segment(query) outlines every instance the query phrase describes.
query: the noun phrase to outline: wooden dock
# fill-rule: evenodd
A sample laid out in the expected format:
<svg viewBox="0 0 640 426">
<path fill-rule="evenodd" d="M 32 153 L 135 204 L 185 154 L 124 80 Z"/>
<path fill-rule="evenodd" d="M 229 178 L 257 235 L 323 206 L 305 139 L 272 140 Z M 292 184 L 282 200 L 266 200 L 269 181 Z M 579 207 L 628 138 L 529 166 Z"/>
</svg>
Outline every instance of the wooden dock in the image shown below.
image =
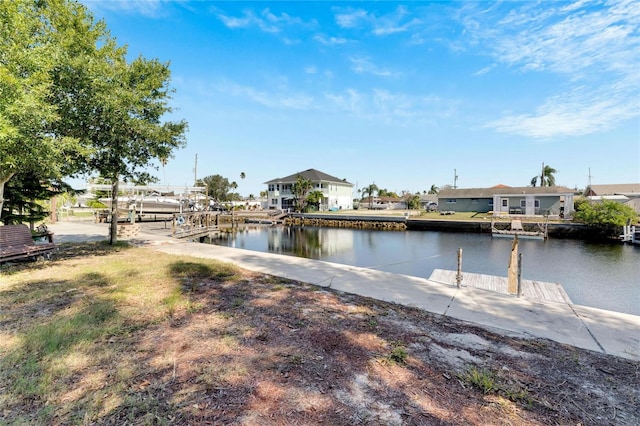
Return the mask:
<svg viewBox="0 0 640 426">
<path fill-rule="evenodd" d="M 519 219 L 512 219 L 509 228 L 502 228 L 498 227 L 496 222 L 492 219 L 491 229 L 493 237 L 502 237 L 513 238 L 517 236 L 520 238 L 545 240 L 548 236 L 548 223 L 527 224 L 528 229 L 525 229 L 521 220 Z"/>
<path fill-rule="evenodd" d="M 522 297 L 539 299 L 556 302 L 572 304 L 568 295 L 560 284 L 537 281 L 526 280 L 522 279 Z M 461 286 L 464 287 L 472 287 L 496 292 L 504 294 L 509 294 L 507 290 L 508 286 L 508 282 L 507 277 L 471 273 L 463 272 Z M 429 280 L 451 285 L 456 285 L 456 271 L 435 269 L 430 276 Z"/>
</svg>

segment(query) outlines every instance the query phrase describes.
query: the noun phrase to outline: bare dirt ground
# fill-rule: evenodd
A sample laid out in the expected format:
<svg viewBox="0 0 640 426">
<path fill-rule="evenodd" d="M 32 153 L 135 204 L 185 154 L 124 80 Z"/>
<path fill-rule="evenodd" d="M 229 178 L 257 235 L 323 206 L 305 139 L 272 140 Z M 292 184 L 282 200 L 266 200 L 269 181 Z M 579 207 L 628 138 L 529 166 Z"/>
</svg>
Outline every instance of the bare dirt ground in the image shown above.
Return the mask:
<svg viewBox="0 0 640 426">
<path fill-rule="evenodd" d="M 247 274 L 245 281 L 229 286 L 211 281 L 199 283 L 194 299 L 202 308 L 199 313 L 185 315 L 145 335 L 146 349 L 157 357 L 169 352 L 174 354 L 176 367 L 144 377 L 148 392 L 178 396 L 190 389 L 190 395 L 176 413 L 181 422 L 193 424 L 253 424 L 257 425 L 306 424 L 352 425 L 357 424 L 394 425 L 466 424 L 485 425 L 551 424 L 574 425 L 640 425 L 640 367 L 637 363 L 543 340 L 527 340 L 493 333 L 467 323 L 428 314 L 422 311 L 263 276 Z"/>
<path fill-rule="evenodd" d="M 490 331 L 467 323 L 414 309 L 242 270 L 240 279 L 227 280 L 223 277 L 184 278 L 183 289 L 190 299 L 187 308 L 170 312 L 168 318 L 114 337 L 105 337 L 101 344 L 117 348 L 118 356 L 91 365 L 81 379 L 70 377 L 67 392 L 57 403 L 98 392 L 103 403 L 98 418 L 82 418 L 82 410 L 57 412 L 52 424 L 296 425 L 640 425 L 640 363 L 543 340 L 529 340 Z M 53 396 L 49 400 L 5 399 L 12 403 L 0 408 L 0 423 L 11 424 L 57 401 Z M 53 312 L 68 303 L 62 298 L 44 298 L 33 312 Z M 4 328 L 24 314 L 17 305 L 3 305 Z M 136 367 L 134 373 L 124 377 L 121 370 L 125 360 Z M 11 386 L 0 381 L 0 395 Z"/>
</svg>

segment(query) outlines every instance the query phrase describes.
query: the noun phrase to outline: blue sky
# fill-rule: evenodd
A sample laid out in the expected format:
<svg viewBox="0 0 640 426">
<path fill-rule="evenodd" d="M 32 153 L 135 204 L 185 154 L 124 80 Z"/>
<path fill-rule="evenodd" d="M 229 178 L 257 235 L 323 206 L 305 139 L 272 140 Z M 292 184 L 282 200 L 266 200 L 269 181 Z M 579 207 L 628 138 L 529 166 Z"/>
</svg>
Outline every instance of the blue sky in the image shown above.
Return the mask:
<svg viewBox="0 0 640 426">
<path fill-rule="evenodd" d="M 265 181 L 313 168 L 348 181 L 362 188 L 372 183 L 391 191 L 420 191 L 453 183 L 456 170 L 458 187 L 527 186 L 545 163 L 557 169 L 556 184 L 584 188 L 590 180 L 594 184 L 640 182 L 640 3 L 632 1 L 403 2 L 163 1 L 82 1 L 98 19 L 103 19 L 120 44 L 127 44 L 130 57 L 142 56 L 171 62 L 174 118 L 188 121 L 187 145 L 155 176 L 168 185 L 193 185 L 196 153 L 198 178 L 217 173 L 238 183 L 241 195 L 259 194 Z"/>
</svg>

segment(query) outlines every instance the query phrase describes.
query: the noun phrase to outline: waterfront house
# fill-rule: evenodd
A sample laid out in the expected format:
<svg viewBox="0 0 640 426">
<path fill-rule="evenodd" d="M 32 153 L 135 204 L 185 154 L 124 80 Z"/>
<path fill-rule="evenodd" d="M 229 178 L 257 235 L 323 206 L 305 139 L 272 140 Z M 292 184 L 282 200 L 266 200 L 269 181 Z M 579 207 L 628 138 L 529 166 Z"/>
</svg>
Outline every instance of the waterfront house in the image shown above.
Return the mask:
<svg viewBox="0 0 640 426">
<path fill-rule="evenodd" d="M 264 183 L 269 186 L 267 190 L 268 206 L 269 209 L 279 209 L 286 210 L 295 208 L 294 202 L 293 185 L 297 182 L 298 176 L 311 181 L 312 185 L 311 191 L 321 191 L 323 194 L 323 198 L 320 204 L 320 211 L 335 210 L 349 210 L 353 209 L 353 185 L 344 179 L 340 179 L 315 169 L 310 169 L 281 178 L 275 178 Z"/>
<path fill-rule="evenodd" d="M 492 188 L 442 189 L 438 194 L 438 207 L 439 211 L 464 212 L 478 212 L 483 213 L 492 212 L 496 215 L 524 215 L 528 216 L 543 215 L 549 215 L 563 217 L 570 215 L 574 209 L 574 190 L 562 186 L 540 187 L 511 187 L 500 185 Z"/>
<path fill-rule="evenodd" d="M 629 184 L 616 184 L 594 185 L 588 186 L 584 193 L 587 200 L 594 202 L 601 202 L 604 200 L 613 201 L 630 206 L 638 213 L 640 213 L 640 183 L 633 183 Z"/>
</svg>

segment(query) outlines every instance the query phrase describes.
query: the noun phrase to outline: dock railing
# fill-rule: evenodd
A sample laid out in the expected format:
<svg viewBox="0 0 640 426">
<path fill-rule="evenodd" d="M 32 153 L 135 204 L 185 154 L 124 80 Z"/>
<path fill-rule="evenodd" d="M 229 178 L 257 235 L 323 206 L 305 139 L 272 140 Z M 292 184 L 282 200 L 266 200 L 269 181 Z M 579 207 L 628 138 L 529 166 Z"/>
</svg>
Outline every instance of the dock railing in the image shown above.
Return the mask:
<svg viewBox="0 0 640 426">
<path fill-rule="evenodd" d="M 198 211 L 196 212 L 192 212 L 174 213 L 172 216 L 172 237 L 177 238 L 183 238 L 200 235 L 203 235 L 218 229 L 219 223 L 219 212 L 207 211 Z"/>
</svg>

